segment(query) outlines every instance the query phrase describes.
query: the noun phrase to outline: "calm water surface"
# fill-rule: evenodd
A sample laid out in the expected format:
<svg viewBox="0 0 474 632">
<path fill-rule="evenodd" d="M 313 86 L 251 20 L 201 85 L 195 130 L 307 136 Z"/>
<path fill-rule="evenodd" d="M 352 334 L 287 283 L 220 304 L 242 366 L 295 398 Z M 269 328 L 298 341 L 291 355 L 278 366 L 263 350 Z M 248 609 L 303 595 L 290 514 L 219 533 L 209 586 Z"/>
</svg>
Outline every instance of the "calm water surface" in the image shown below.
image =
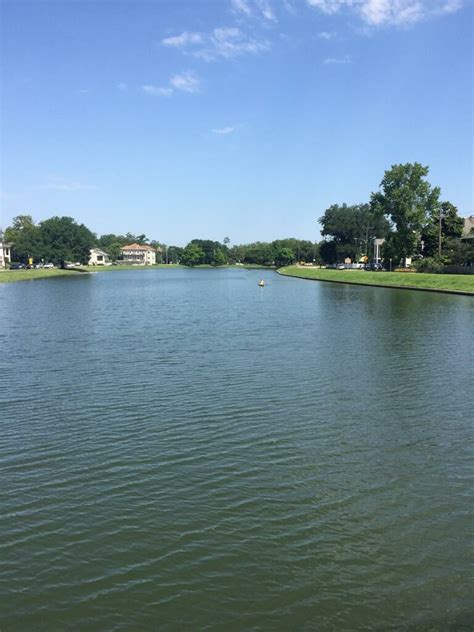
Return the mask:
<svg viewBox="0 0 474 632">
<path fill-rule="evenodd" d="M 267 287 L 256 287 L 262 272 L 239 270 L 142 270 L 105 273 L 0 286 L 0 610 L 2 631 L 234 630 L 473 630 L 474 619 L 469 548 L 472 538 L 474 301 L 467 297 L 308 282 L 263 272 Z"/>
</svg>

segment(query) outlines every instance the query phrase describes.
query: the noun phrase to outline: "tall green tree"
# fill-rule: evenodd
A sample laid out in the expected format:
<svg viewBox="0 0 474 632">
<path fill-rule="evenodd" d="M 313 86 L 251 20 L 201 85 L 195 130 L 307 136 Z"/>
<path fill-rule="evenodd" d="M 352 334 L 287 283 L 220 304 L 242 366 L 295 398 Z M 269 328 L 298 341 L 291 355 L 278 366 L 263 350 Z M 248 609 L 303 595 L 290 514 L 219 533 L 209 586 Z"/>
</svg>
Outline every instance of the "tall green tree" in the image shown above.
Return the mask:
<svg viewBox="0 0 474 632">
<path fill-rule="evenodd" d="M 182 247 L 176 246 L 168 246 L 167 257 L 168 263 L 176 264 L 181 263 L 182 257 L 184 250 Z M 163 262 L 166 262 L 166 245 L 163 249 Z"/>
<path fill-rule="evenodd" d="M 219 253 L 221 252 L 224 256 L 225 259 L 224 264 L 227 260 L 227 252 L 228 250 L 226 245 L 224 245 L 217 241 L 196 239 L 194 239 L 189 243 L 196 245 L 200 247 L 204 253 L 204 259 L 203 263 L 209 265 L 224 265 L 221 263 L 223 259 Z"/>
<path fill-rule="evenodd" d="M 339 259 L 337 245 L 336 241 L 332 240 L 323 240 L 319 245 L 319 253 L 322 261 L 326 264 L 331 264 L 336 263 Z"/>
<path fill-rule="evenodd" d="M 286 266 L 291 264 L 295 262 L 296 257 L 292 249 L 287 247 L 278 247 L 274 254 L 274 259 L 275 265 L 279 267 Z"/>
<path fill-rule="evenodd" d="M 200 246 L 195 243 L 190 242 L 184 249 L 182 253 L 181 260 L 182 264 L 191 267 L 205 263 L 205 254 L 203 250 Z"/>
<path fill-rule="evenodd" d="M 220 249 L 217 249 L 215 253 L 213 265 L 218 266 L 222 266 L 226 265 L 227 261 L 227 257 L 226 254 L 223 249 L 219 248 Z"/>
<path fill-rule="evenodd" d="M 335 253 L 337 259 L 343 260 L 346 256 L 356 261 L 361 254 L 368 255 L 371 250 L 371 245 L 375 237 L 387 237 L 390 227 L 388 220 L 384 216 L 382 210 L 367 204 L 348 205 L 344 203 L 343 205 L 334 204 L 327 209 L 322 217 L 318 220 L 322 227 L 321 234 L 335 243 L 333 248 L 324 247 L 323 251 L 332 258 Z"/>
<path fill-rule="evenodd" d="M 73 218 L 69 217 L 60 217 L 56 216 L 40 223 L 40 230 L 44 251 L 44 257 L 50 261 L 58 265 L 62 265 L 67 261 L 87 263 L 89 257 L 90 249 L 96 245 L 97 239 L 95 235 L 83 224 L 77 224 Z"/>
<path fill-rule="evenodd" d="M 458 215 L 458 208 L 447 201 L 441 203 L 437 208 L 432 209 L 427 221 L 423 229 L 421 237 L 423 244 L 422 253 L 424 257 L 432 257 L 438 255 L 441 235 L 441 250 L 444 251 L 447 241 L 461 237 L 464 223 L 463 218 Z"/>
<path fill-rule="evenodd" d="M 5 239 L 13 243 L 12 252 L 12 260 L 26 263 L 30 257 L 36 262 L 40 261 L 44 255 L 44 248 L 39 226 L 34 223 L 32 216 L 28 215 L 20 215 L 13 218 L 12 225 L 6 228 L 5 233 Z"/>
<path fill-rule="evenodd" d="M 438 208 L 440 192 L 439 187 L 432 187 L 427 178 L 429 171 L 429 167 L 416 163 L 410 163 L 393 165 L 390 170 L 386 171 L 380 185 L 381 191 L 371 195 L 371 206 L 374 212 L 387 216 L 394 223 L 396 234 L 392 241 L 396 258 L 403 259 L 414 255 L 417 251 L 422 231 L 428 219 Z"/>
</svg>

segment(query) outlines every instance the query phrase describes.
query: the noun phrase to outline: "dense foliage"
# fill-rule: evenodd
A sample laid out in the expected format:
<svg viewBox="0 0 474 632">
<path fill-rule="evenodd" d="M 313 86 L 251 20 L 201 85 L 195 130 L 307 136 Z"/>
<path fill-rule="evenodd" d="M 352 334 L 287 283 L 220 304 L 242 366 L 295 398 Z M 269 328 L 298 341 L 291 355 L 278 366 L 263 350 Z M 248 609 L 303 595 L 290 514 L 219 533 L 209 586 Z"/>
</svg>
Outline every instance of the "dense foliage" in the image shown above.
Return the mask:
<svg viewBox="0 0 474 632">
<path fill-rule="evenodd" d="M 335 204 L 328 208 L 319 220 L 325 240 L 320 246 L 321 257 L 325 263 L 334 263 L 347 257 L 356 262 L 364 255 L 372 259 L 372 246 L 374 237 L 386 239 L 382 249 L 382 256 L 386 267 L 404 265 L 409 257 L 419 267 L 428 267 L 418 262 L 424 258 L 430 258 L 432 269 L 436 258 L 438 270 L 444 264 L 462 265 L 471 262 L 471 246 L 460 241 L 463 225 L 463 221 L 454 205 L 447 201 L 440 202 L 440 188 L 429 183 L 427 179 L 429 168 L 416 162 L 395 165 L 386 171 L 380 185 L 380 191 L 371 194 L 370 203 L 350 206 Z"/>
<path fill-rule="evenodd" d="M 22 215 L 14 218 L 12 226 L 5 231 L 6 240 L 13 242 L 13 259 L 27 263 L 31 259 L 36 262 L 42 261 L 51 262 L 57 265 L 62 265 L 67 261 L 86 263 L 89 257 L 90 248 L 96 244 L 96 236 L 83 224 L 77 224 L 73 218 L 67 217 L 53 217 L 36 225 L 30 215 Z"/>
</svg>

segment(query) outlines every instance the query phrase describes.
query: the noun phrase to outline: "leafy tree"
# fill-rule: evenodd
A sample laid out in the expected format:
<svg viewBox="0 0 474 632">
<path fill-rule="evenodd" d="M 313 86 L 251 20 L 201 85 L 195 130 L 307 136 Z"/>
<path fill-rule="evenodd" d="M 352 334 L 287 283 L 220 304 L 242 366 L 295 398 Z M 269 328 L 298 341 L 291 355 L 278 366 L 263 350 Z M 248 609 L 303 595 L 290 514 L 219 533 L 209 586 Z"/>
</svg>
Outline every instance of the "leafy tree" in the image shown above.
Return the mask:
<svg viewBox="0 0 474 632">
<path fill-rule="evenodd" d="M 87 263 L 89 257 L 90 249 L 96 245 L 97 241 L 96 236 L 83 224 L 77 224 L 73 218 L 69 217 L 59 217 L 55 216 L 40 223 L 40 232 L 42 237 L 44 257 L 55 264 L 63 265 L 65 261 L 77 261 L 81 263 Z"/>
<path fill-rule="evenodd" d="M 213 264 L 217 266 L 221 266 L 226 265 L 227 261 L 227 259 L 226 255 L 222 249 L 218 249 L 215 254 L 214 260 Z"/>
<path fill-rule="evenodd" d="M 227 247 L 222 245 L 220 242 L 209 240 L 194 239 L 189 243 L 196 245 L 200 247 L 204 253 L 204 259 L 203 263 L 209 265 L 216 265 L 216 256 L 219 251 L 227 252 Z"/>
<path fill-rule="evenodd" d="M 236 263 L 241 263 L 245 257 L 245 254 L 246 250 L 245 246 L 238 245 L 234 245 L 229 251 L 229 258 L 231 262 Z"/>
<path fill-rule="evenodd" d="M 114 234 L 105 234 L 100 236 L 98 240 L 98 244 L 100 248 L 107 250 L 111 244 L 117 243 L 121 245 L 125 245 L 130 242 L 126 236 Z"/>
<path fill-rule="evenodd" d="M 438 255 L 439 247 L 439 238 L 440 216 L 441 214 L 441 246 L 443 251 L 447 240 L 461 237 L 464 221 L 458 214 L 458 210 L 454 205 L 449 202 L 443 202 L 440 206 L 432 210 L 427 222 L 422 231 L 421 238 L 423 245 L 422 253 L 424 257 L 432 257 Z"/>
<path fill-rule="evenodd" d="M 315 257 L 315 245 L 311 242 L 307 240 L 301 240 L 293 238 L 288 238 L 284 239 L 276 240 L 271 243 L 274 253 L 275 259 L 278 251 L 284 248 L 290 249 L 293 254 L 293 260 L 311 262 Z"/>
<path fill-rule="evenodd" d="M 337 257 L 342 260 L 346 257 L 356 260 L 363 254 L 368 254 L 372 242 L 375 237 L 385 237 L 389 232 L 389 223 L 380 210 L 367 204 L 361 204 L 349 206 L 345 203 L 341 205 L 334 204 L 327 209 L 322 217 L 318 220 L 322 227 L 321 234 L 332 239 L 335 243 Z"/>
<path fill-rule="evenodd" d="M 181 261 L 184 265 L 189 266 L 194 266 L 199 265 L 204 263 L 205 259 L 205 254 L 202 248 L 198 245 L 196 243 L 190 242 L 184 249 L 182 253 Z"/>
<path fill-rule="evenodd" d="M 12 250 L 12 259 L 26 263 L 30 257 L 39 262 L 44 257 L 44 250 L 42 238 L 39 227 L 34 222 L 30 215 L 20 215 L 13 218 L 12 225 L 5 230 L 5 239 L 13 243 Z"/>
<path fill-rule="evenodd" d="M 338 262 L 338 254 L 337 243 L 333 240 L 325 240 L 320 243 L 319 248 L 320 256 L 323 262 L 327 264 L 332 264 Z"/>
<path fill-rule="evenodd" d="M 127 244 L 136 243 L 141 244 L 145 244 L 150 240 L 145 236 L 147 235 L 143 234 L 135 235 L 129 232 L 127 232 L 125 236 L 125 240 Z"/>
<path fill-rule="evenodd" d="M 176 264 L 182 262 L 182 258 L 184 250 L 183 248 L 176 246 L 169 246 L 168 249 L 168 262 L 174 264 Z M 166 252 L 166 246 L 163 251 Z"/>
<path fill-rule="evenodd" d="M 290 265 L 292 262 L 293 264 L 296 258 L 292 249 L 287 247 L 279 247 L 276 251 L 274 257 L 275 265 L 279 267 Z"/>
<path fill-rule="evenodd" d="M 452 265 L 474 265 L 474 240 L 463 240 L 452 237 L 447 237 L 444 242 L 442 254 L 445 264 Z"/>
<path fill-rule="evenodd" d="M 109 255 L 112 261 L 116 261 L 122 257 L 121 248 L 125 245 L 119 242 L 113 242 L 107 247 L 106 251 Z"/>
<path fill-rule="evenodd" d="M 417 243 L 429 216 L 433 214 L 437 208 L 440 191 L 439 187 L 432 187 L 426 179 L 430 168 L 416 162 L 394 165 L 391 169 L 386 171 L 381 184 L 382 191 L 371 195 L 371 207 L 375 213 L 380 213 L 390 218 L 396 228 L 397 238 L 392 240 L 392 245 L 397 247 L 396 256 L 400 258 L 411 256 L 416 252 Z"/>
<path fill-rule="evenodd" d="M 245 263 L 261 265 L 273 265 L 274 261 L 274 252 L 271 244 L 264 242 L 256 242 L 244 246 L 244 255 L 243 262 Z"/>
</svg>

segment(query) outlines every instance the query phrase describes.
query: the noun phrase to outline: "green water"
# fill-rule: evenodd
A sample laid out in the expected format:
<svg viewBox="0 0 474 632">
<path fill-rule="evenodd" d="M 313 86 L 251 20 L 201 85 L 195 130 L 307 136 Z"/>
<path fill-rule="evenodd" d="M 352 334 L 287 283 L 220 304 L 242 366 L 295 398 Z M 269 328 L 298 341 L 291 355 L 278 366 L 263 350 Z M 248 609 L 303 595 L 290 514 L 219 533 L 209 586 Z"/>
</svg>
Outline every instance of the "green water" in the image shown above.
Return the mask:
<svg viewBox="0 0 474 632">
<path fill-rule="evenodd" d="M 474 618 L 469 547 L 472 540 L 473 470 L 473 356 L 474 300 L 464 297 L 307 282 L 255 270 L 145 270 L 91 275 L 0 286 L 0 627 L 1 631 L 280 630 L 473 630 Z M 267 287 L 256 286 L 262 275 Z"/>
</svg>

